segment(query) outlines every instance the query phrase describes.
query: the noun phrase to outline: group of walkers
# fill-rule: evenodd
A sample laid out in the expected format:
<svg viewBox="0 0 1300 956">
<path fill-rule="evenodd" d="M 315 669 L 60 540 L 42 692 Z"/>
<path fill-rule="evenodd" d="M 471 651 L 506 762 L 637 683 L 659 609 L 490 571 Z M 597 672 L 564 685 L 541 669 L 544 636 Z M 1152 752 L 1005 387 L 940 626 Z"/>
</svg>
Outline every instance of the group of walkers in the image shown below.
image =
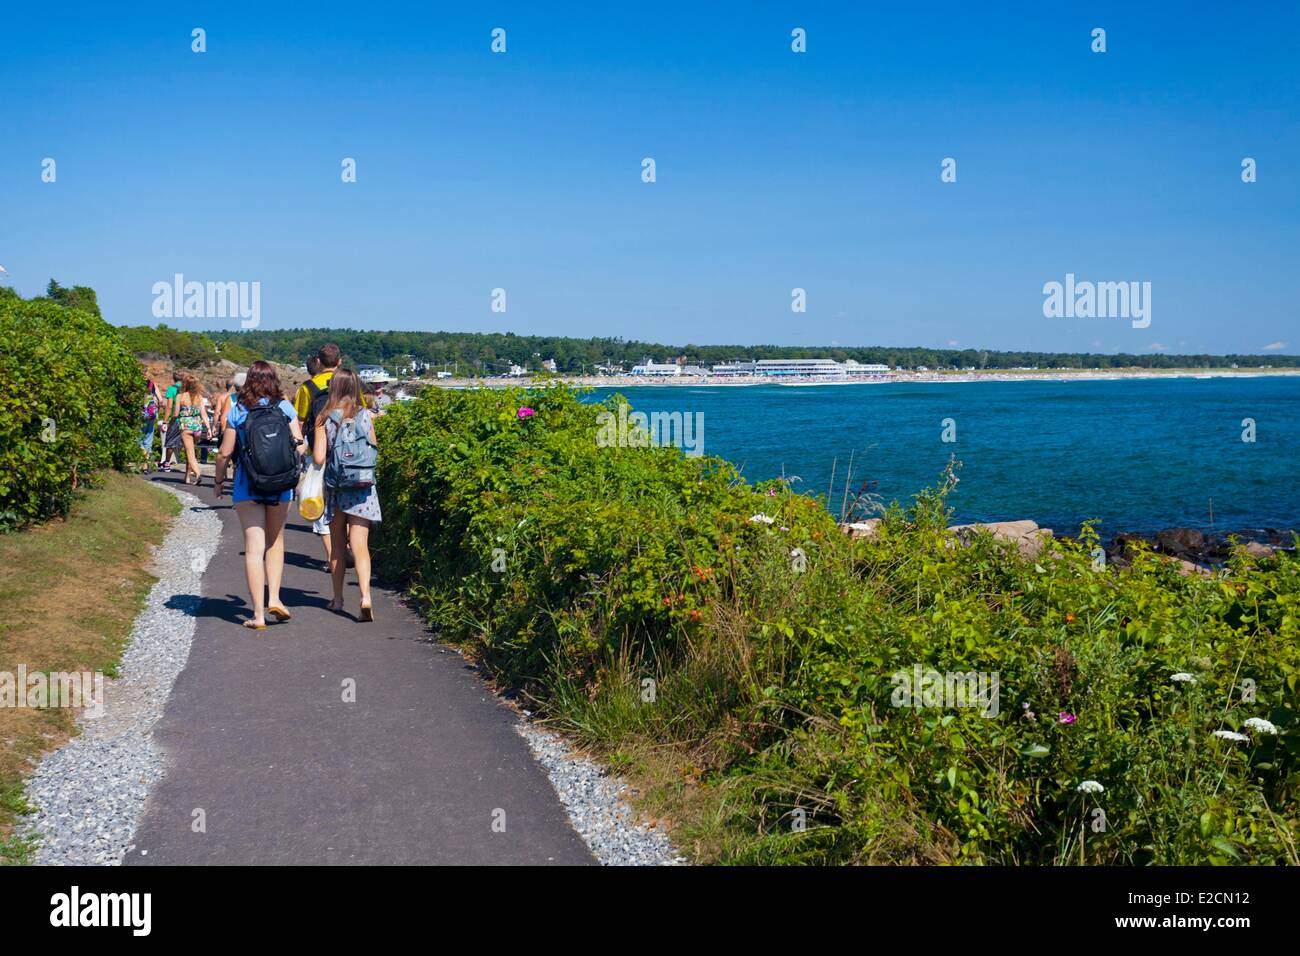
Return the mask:
<svg viewBox="0 0 1300 956">
<path fill-rule="evenodd" d="M 149 381 L 150 398 L 166 422 L 162 467 L 169 471 L 168 450 L 179 446 L 185 451 L 187 484 L 199 482 L 199 463 L 195 448 L 201 435 L 217 443 L 213 494 L 223 498 L 232 462 L 231 500 L 242 527 L 245 551 L 245 571 L 254 613 L 242 626 L 262 631 L 269 617 L 284 623 L 292 618 L 281 597 L 284 562 L 284 528 L 297 486 L 313 479 L 323 487 L 323 506 L 311 529 L 321 538 L 332 584 L 331 612 L 344 612 L 344 578 L 349 561 L 355 566 L 360 590 L 359 621 L 373 621 L 369 532 L 382 518 L 374 476 L 378 449 L 372 411 L 357 374 L 340 366 L 340 349 L 327 343 L 308 362 L 309 379 L 299 389 L 292 404 L 285 398 L 276 368 L 266 361 L 254 361 L 247 372 L 235 376 L 213 404 L 192 372 L 177 371 L 175 385 L 164 394 Z M 157 412 L 151 417 L 146 409 L 148 437 L 142 433 L 142 447 L 151 448 Z"/>
<path fill-rule="evenodd" d="M 171 472 L 177 463 L 177 455 L 183 451 L 185 458 L 185 479 L 187 484 L 201 485 L 200 462 L 207 463 L 208 449 L 219 444 L 226 417 L 235 394 L 244 383 L 246 373 L 240 373 L 225 382 L 223 390 L 213 399 L 195 374 L 186 370 L 177 370 L 173 375 L 173 384 L 164 391 L 152 380 L 146 379 L 146 397 L 140 444 L 146 460 L 145 471 L 151 470 L 155 430 L 161 428 L 160 471 Z"/>
</svg>

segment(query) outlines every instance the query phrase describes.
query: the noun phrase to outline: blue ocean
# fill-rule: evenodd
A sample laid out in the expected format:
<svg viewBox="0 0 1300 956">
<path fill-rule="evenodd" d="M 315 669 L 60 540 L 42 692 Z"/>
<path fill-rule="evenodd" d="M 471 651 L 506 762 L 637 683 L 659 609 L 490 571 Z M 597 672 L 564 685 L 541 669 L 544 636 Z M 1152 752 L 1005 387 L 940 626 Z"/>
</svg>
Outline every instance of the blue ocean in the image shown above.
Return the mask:
<svg viewBox="0 0 1300 956">
<path fill-rule="evenodd" d="M 961 462 L 959 485 L 949 499 L 957 520 L 988 521 L 1028 518 L 1064 534 L 1076 533 L 1082 520 L 1094 519 L 1102 532 L 1149 532 L 1178 525 L 1219 532 L 1255 529 L 1300 529 L 1300 377 L 856 384 L 811 386 L 637 387 L 595 390 L 595 399 L 620 392 L 637 411 L 703 413 L 703 453 L 729 459 L 750 481 L 787 476 L 801 492 L 827 494 L 835 466 L 831 509 L 839 511 L 849 459 L 853 456 L 853 490 L 869 479 L 883 500 L 908 503 L 917 490 L 937 482 L 951 454 Z"/>
</svg>

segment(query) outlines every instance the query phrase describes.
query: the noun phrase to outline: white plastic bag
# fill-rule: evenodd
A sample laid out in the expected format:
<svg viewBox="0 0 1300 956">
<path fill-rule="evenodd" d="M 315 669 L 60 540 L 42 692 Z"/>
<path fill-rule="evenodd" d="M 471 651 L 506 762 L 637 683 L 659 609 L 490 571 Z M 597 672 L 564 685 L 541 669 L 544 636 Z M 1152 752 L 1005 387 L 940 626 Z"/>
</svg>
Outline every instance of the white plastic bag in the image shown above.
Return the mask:
<svg viewBox="0 0 1300 956">
<path fill-rule="evenodd" d="M 325 507 L 324 496 L 323 467 L 319 467 L 313 462 L 308 464 L 297 486 L 295 497 L 298 502 L 300 516 L 305 520 L 314 521 L 322 515 Z"/>
</svg>

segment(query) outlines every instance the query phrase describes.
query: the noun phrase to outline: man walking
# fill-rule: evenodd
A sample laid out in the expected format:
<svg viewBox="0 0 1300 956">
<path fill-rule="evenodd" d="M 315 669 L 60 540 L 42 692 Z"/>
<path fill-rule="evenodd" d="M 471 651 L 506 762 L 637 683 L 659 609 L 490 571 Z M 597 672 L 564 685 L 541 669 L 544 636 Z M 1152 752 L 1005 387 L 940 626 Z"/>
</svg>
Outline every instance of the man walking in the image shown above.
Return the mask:
<svg viewBox="0 0 1300 956">
<path fill-rule="evenodd" d="M 182 446 L 181 430 L 175 422 L 178 411 L 176 398 L 182 387 L 182 372 L 178 369 L 173 372 L 173 383 L 164 394 L 162 427 L 163 449 L 161 467 L 164 472 L 171 472 L 177 453 Z"/>
</svg>

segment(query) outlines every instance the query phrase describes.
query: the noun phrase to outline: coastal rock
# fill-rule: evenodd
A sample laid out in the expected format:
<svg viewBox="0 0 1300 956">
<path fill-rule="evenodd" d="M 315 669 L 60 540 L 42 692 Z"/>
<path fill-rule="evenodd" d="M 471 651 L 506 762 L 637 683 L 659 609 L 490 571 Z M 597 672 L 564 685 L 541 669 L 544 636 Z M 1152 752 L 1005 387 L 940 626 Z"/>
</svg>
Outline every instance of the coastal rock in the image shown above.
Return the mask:
<svg viewBox="0 0 1300 956">
<path fill-rule="evenodd" d="M 1151 542 L 1140 534 L 1121 533 L 1114 535 L 1107 551 L 1107 560 L 1121 567 L 1127 567 L 1131 562 L 1131 556 L 1129 552 L 1129 544 L 1136 543 L 1149 546 Z"/>
<path fill-rule="evenodd" d="M 1258 559 L 1262 559 L 1271 557 L 1275 554 L 1277 549 L 1273 546 L 1267 545 L 1254 541 L 1249 541 L 1243 546 L 1246 553 L 1252 557 Z"/>
<path fill-rule="evenodd" d="M 1052 529 L 1039 527 L 1033 520 L 1021 520 L 1017 521 L 965 524 L 952 526 L 949 530 L 955 533 L 963 543 L 969 543 L 978 532 L 990 532 L 996 539 L 1014 544 L 1023 557 L 1031 558 L 1037 556 L 1047 542 L 1053 535 Z"/>
<path fill-rule="evenodd" d="M 1153 547 L 1156 553 L 1177 562 L 1184 573 L 1200 573 L 1222 566 L 1231 556 L 1234 550 L 1239 549 L 1257 559 L 1269 558 L 1280 550 L 1289 550 L 1287 540 L 1294 533 L 1256 528 L 1207 534 L 1190 528 L 1172 528 L 1150 535 L 1123 533 L 1114 535 L 1107 550 L 1109 561 L 1117 566 L 1129 566 L 1132 557 L 1130 545 L 1138 542 Z"/>
<path fill-rule="evenodd" d="M 853 539 L 864 538 L 868 539 L 874 538 L 881 522 L 881 518 L 872 518 L 867 520 L 842 524 L 841 528 Z"/>
<path fill-rule="evenodd" d="M 1161 550 L 1167 553 L 1183 555 L 1196 554 L 1204 550 L 1206 543 L 1205 537 L 1202 532 L 1189 528 L 1174 528 L 1161 531 L 1157 534 L 1157 543 Z"/>
<path fill-rule="evenodd" d="M 1179 567 L 1179 574 L 1188 575 L 1196 574 L 1202 576 L 1210 576 L 1214 573 L 1208 568 L 1185 559 L 1175 559 Z"/>
<path fill-rule="evenodd" d="M 221 359 L 211 364 L 187 368 L 195 373 L 210 395 L 214 395 L 225 388 L 225 383 L 238 371 L 247 370 L 226 359 Z M 179 366 L 171 360 L 140 358 L 139 361 L 146 377 L 151 379 L 165 388 L 171 383 L 173 370 Z M 291 399 L 301 384 L 306 380 L 305 367 L 272 362 L 279 377 L 283 394 Z"/>
<path fill-rule="evenodd" d="M 1150 543 L 1147 538 L 1139 534 L 1127 533 L 1120 533 L 1115 535 L 1112 540 L 1112 550 L 1122 552 L 1130 542 L 1140 542 L 1146 544 Z"/>
</svg>

